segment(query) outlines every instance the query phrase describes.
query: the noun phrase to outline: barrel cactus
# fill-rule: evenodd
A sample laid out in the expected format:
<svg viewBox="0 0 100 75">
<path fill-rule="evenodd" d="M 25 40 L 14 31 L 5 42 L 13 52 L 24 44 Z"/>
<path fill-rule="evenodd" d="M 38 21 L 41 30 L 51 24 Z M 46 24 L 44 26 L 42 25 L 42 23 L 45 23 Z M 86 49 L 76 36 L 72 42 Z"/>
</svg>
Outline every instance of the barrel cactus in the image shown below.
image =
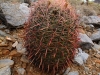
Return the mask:
<svg viewBox="0 0 100 75">
<path fill-rule="evenodd" d="M 78 19 L 76 14 L 72 8 L 69 4 L 69 3 L 64 0 L 54 0 L 56 1 L 50 0 L 40 0 L 38 1 L 33 3 L 31 7 L 32 9 L 29 20 L 28 21 L 25 26 L 24 33 L 24 40 L 25 46 L 28 52 L 28 58 L 29 58 L 31 63 L 35 65 L 35 66 L 39 68 L 44 72 L 48 72 L 54 74 L 54 75 L 64 69 L 71 65 L 72 62 L 74 57 L 77 46 L 78 40 L 77 36 L 78 36 L 77 28 L 78 26 Z"/>
</svg>

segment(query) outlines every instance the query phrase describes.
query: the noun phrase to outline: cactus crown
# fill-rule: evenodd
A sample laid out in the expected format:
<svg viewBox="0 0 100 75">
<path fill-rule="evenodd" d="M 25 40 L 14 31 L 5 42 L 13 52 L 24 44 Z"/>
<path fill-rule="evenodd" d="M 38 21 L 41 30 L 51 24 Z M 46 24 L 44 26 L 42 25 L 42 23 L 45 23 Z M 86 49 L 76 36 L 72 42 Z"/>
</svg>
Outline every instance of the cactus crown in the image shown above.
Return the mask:
<svg viewBox="0 0 100 75">
<path fill-rule="evenodd" d="M 56 4 L 54 3 L 57 3 L 51 0 L 40 0 L 38 1 L 33 3 L 32 6 L 33 10 L 32 8 L 31 16 L 28 22 L 25 26 L 24 35 L 25 35 L 24 38 L 25 46 L 29 53 L 28 52 L 28 56 L 30 60 L 33 64 L 41 69 L 43 70 L 41 71 L 52 72 L 54 74 L 55 74 L 66 68 L 71 65 L 73 59 L 75 54 L 75 50 L 77 47 L 78 37 L 77 39 L 78 32 L 77 34 L 78 21 L 77 16 L 74 11 L 69 4 L 69 3 L 64 0 L 54 0 L 60 3 Z"/>
</svg>

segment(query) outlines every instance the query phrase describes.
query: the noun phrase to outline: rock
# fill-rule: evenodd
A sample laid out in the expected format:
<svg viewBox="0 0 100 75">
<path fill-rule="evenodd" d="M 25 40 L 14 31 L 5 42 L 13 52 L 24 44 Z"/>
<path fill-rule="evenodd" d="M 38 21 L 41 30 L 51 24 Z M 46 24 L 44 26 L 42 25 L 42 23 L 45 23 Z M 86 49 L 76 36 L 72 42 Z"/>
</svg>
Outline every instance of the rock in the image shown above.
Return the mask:
<svg viewBox="0 0 100 75">
<path fill-rule="evenodd" d="M 91 35 L 90 38 L 94 41 L 100 41 L 100 35 L 99 37 L 100 33 L 100 30 L 96 32 Z"/>
<path fill-rule="evenodd" d="M 94 44 L 90 38 L 85 34 L 79 33 L 78 39 L 79 38 L 81 42 L 87 42 L 93 44 Z"/>
<path fill-rule="evenodd" d="M 12 36 L 6 36 L 6 40 L 8 41 L 15 42 L 17 40 Z"/>
<path fill-rule="evenodd" d="M 9 66 L 14 64 L 14 61 L 9 59 L 1 59 L 0 62 L 0 68 L 2 68 L 6 66 Z"/>
<path fill-rule="evenodd" d="M 18 75 L 24 75 L 25 71 L 25 69 L 23 68 L 19 68 L 17 69 Z"/>
<path fill-rule="evenodd" d="M 11 75 L 11 71 L 9 66 L 5 66 L 7 67 L 0 68 L 0 75 Z"/>
<path fill-rule="evenodd" d="M 94 48 L 97 50 L 100 50 L 100 45 L 96 44 L 94 44 Z"/>
<path fill-rule="evenodd" d="M 68 75 L 79 75 L 79 72 L 77 71 L 71 71 L 73 72 L 69 72 Z"/>
<path fill-rule="evenodd" d="M 17 4 L 9 3 L 1 3 L 1 6 L 2 10 L 5 15 L 5 17 L 8 23 L 11 24 L 11 25 L 16 27 L 17 26 L 23 25 L 28 19 L 30 12 L 30 8 L 28 8 L 28 4 L 22 3 L 23 4 L 15 3 Z"/>
<path fill-rule="evenodd" d="M 82 57 L 77 55 L 77 57 L 76 55 L 74 59 L 79 65 L 83 65 L 84 63 Z"/>
<path fill-rule="evenodd" d="M 26 51 L 26 49 L 22 47 L 24 46 L 21 44 L 19 44 L 16 46 L 17 52 L 24 54 Z"/>
<path fill-rule="evenodd" d="M 87 58 L 88 60 L 89 55 L 88 54 L 84 52 L 85 53 L 81 53 L 81 57 L 82 57 L 84 62 L 86 63 Z"/>
<path fill-rule="evenodd" d="M 87 58 L 88 60 L 89 55 L 86 53 L 82 51 L 83 50 L 79 48 L 79 53 L 75 56 L 74 60 L 80 65 L 84 65 L 82 64 L 86 63 Z"/>
<path fill-rule="evenodd" d="M 68 67 L 64 74 L 62 75 L 67 75 L 69 72 L 71 68 Z"/>
<path fill-rule="evenodd" d="M 8 34 L 10 34 L 10 30 L 6 29 L 4 31 Z"/>
<path fill-rule="evenodd" d="M 18 45 L 18 41 L 16 41 L 12 46 L 12 47 L 16 47 Z"/>
<path fill-rule="evenodd" d="M 13 40 L 9 37 L 7 36 L 6 36 L 6 40 L 11 41 Z"/>
<path fill-rule="evenodd" d="M 0 36 L 6 37 L 4 36 L 11 36 L 9 35 L 4 32 L 0 30 Z"/>
<path fill-rule="evenodd" d="M 27 57 L 25 56 L 27 55 L 22 55 L 21 60 L 21 61 L 25 63 L 29 63 L 29 61 Z"/>
<path fill-rule="evenodd" d="M 87 23 L 90 24 L 95 23 L 96 24 L 100 22 L 100 17 L 96 16 L 83 16 L 81 20 L 81 22 Z"/>
<path fill-rule="evenodd" d="M 90 38 L 85 34 L 79 33 L 78 39 L 79 37 L 80 40 L 79 44 L 80 48 L 82 48 L 84 50 L 92 49 L 92 48 L 94 44 Z"/>
</svg>

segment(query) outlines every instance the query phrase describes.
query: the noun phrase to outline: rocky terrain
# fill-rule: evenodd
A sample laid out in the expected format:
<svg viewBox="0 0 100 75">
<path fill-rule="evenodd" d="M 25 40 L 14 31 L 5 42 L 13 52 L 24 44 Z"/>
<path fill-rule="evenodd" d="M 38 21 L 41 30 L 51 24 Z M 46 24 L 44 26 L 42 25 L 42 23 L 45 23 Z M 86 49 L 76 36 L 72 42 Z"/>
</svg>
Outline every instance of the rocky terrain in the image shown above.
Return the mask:
<svg viewBox="0 0 100 75">
<path fill-rule="evenodd" d="M 81 6 L 81 1 L 75 0 L 70 0 L 70 2 L 75 9 L 78 15 L 79 15 L 80 25 L 79 32 L 79 36 L 81 43 L 80 41 L 80 46 L 77 50 L 72 66 L 67 68 L 63 72 L 63 74 L 55 74 L 58 75 L 100 75 L 100 4 L 92 2 L 87 6 L 86 4 L 82 5 Z M 27 50 L 24 48 L 22 39 L 23 33 L 23 29 L 24 29 L 23 25 L 21 26 L 18 25 L 20 24 L 15 22 L 20 20 L 17 20 L 17 19 L 13 21 L 15 25 L 14 25 L 10 28 L 9 28 L 12 25 L 9 25 L 9 27 L 7 27 L 7 25 L 4 25 L 3 21 L 0 17 L 0 75 L 42 75 L 52 75 L 47 73 L 44 74 L 37 68 L 33 65 L 31 64 L 26 55 L 27 55 Z M 23 24 L 24 22 L 24 20 L 21 21 L 23 22 L 19 22 Z M 28 12 L 25 12 L 25 14 L 27 13 L 28 15 Z M 12 24 L 11 21 L 10 23 Z M 13 29 L 11 28 L 14 27 Z M 26 6 L 25 8 L 27 8 Z M 7 13 L 6 11 L 5 13 Z M 26 17 L 25 19 L 27 19 Z"/>
</svg>

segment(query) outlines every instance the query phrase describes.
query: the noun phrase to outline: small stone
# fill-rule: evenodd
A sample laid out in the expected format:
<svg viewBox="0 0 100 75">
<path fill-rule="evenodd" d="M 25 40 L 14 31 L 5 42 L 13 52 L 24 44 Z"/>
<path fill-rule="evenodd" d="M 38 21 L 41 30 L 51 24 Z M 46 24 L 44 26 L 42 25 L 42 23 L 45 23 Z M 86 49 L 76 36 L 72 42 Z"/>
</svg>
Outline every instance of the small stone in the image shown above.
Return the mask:
<svg viewBox="0 0 100 75">
<path fill-rule="evenodd" d="M 7 36 L 6 39 L 7 40 L 11 41 L 12 39 L 11 38 Z"/>
<path fill-rule="evenodd" d="M 76 55 L 74 59 L 76 63 L 77 62 L 79 65 L 83 65 L 83 62 L 84 64 L 82 57 L 77 55 L 77 57 Z"/>
<path fill-rule="evenodd" d="M 24 49 L 22 44 L 19 44 L 16 46 L 17 52 L 24 54 L 26 52 L 26 48 L 25 47 Z"/>
<path fill-rule="evenodd" d="M 7 67 L 0 68 L 0 75 L 11 75 L 11 71 L 9 66 L 5 66 Z"/>
<path fill-rule="evenodd" d="M 3 49 L 2 54 L 7 55 L 11 52 L 8 50 L 4 50 Z"/>
<path fill-rule="evenodd" d="M 0 30 L 0 36 L 6 37 L 4 36 L 10 36 L 4 32 Z"/>
<path fill-rule="evenodd" d="M 81 20 L 82 21 L 85 23 L 91 23 L 89 24 L 93 23 L 98 24 L 96 23 L 100 22 L 100 17 L 96 16 L 83 16 Z"/>
<path fill-rule="evenodd" d="M 7 66 L 13 65 L 14 63 L 14 61 L 9 59 L 1 59 L 0 62 L 0 68 Z"/>
<path fill-rule="evenodd" d="M 13 38 L 6 36 L 6 40 L 13 42 L 15 42 L 15 39 L 12 37 Z"/>
<path fill-rule="evenodd" d="M 28 58 L 24 55 L 21 57 L 21 61 L 26 63 L 30 63 L 29 62 Z"/>
<path fill-rule="evenodd" d="M 64 74 L 62 75 L 67 75 L 69 72 L 71 68 L 68 67 Z"/>
<path fill-rule="evenodd" d="M 16 41 L 12 46 L 12 47 L 16 47 L 18 45 L 18 41 Z"/>
<path fill-rule="evenodd" d="M 6 29 L 5 28 L 5 32 L 9 34 L 10 32 L 10 30 Z"/>
<path fill-rule="evenodd" d="M 23 68 L 19 68 L 17 69 L 18 75 L 24 75 L 25 71 L 25 69 Z"/>
<path fill-rule="evenodd" d="M 68 75 L 79 75 L 79 72 L 77 71 L 71 71 L 73 72 L 69 72 Z"/>
</svg>

